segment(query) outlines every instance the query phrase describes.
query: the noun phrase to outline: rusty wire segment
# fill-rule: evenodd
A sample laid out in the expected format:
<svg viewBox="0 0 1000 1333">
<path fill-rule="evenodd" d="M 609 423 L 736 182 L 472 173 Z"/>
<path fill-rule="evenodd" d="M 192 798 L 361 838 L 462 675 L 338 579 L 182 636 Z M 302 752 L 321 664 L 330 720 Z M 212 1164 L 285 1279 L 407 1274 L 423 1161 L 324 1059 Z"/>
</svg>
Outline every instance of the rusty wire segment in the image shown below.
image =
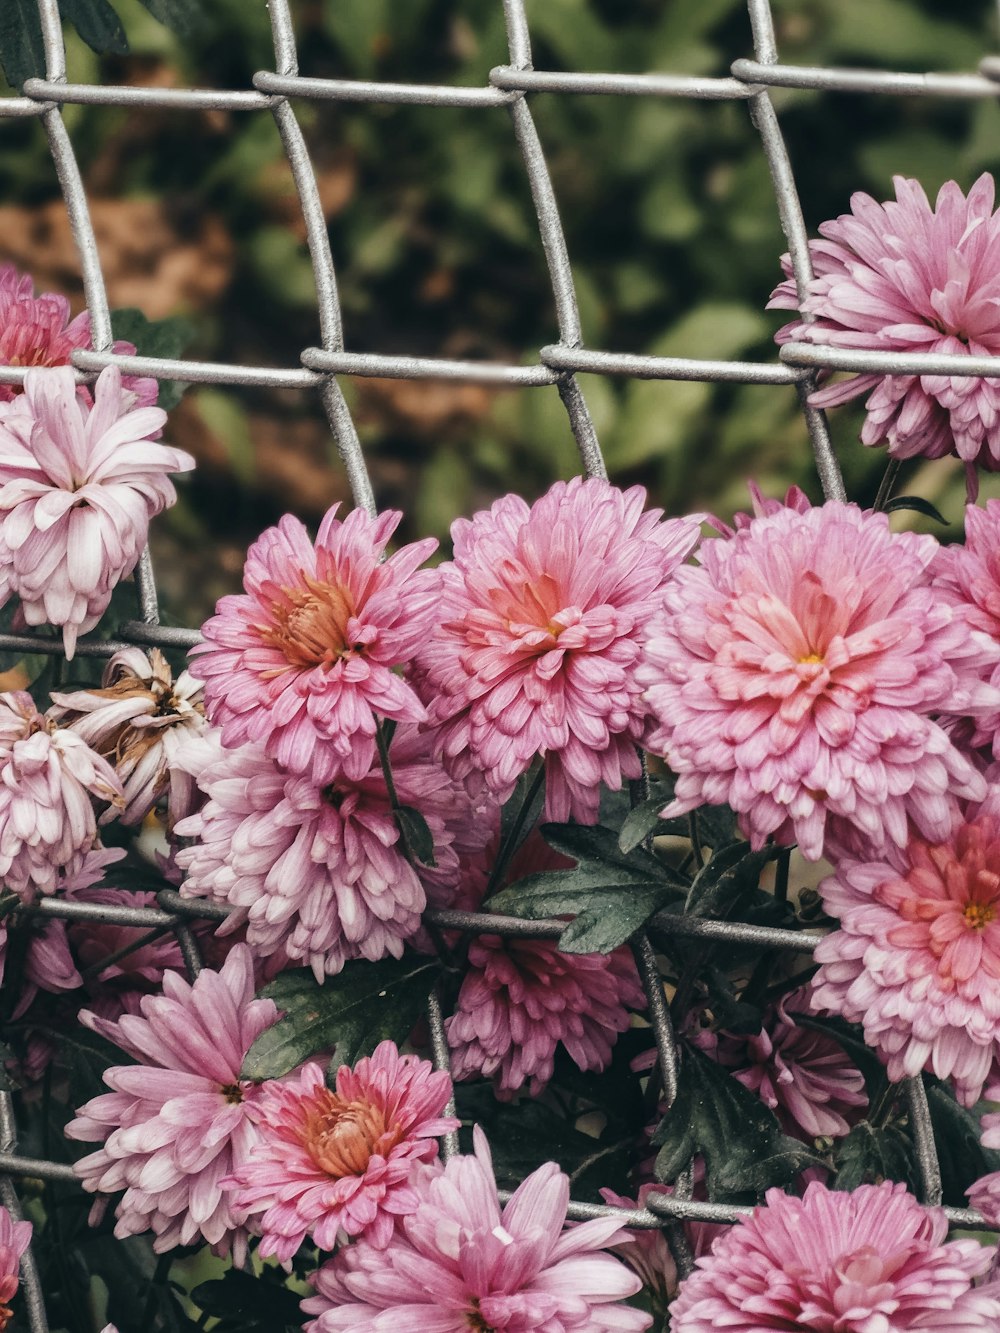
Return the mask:
<svg viewBox="0 0 1000 1333">
<path fill-rule="evenodd" d="M 374 513 L 374 495 L 358 437 L 338 376 L 455 381 L 526 388 L 556 386 L 588 476 L 607 476 L 597 434 L 576 374 L 790 386 L 798 394 L 825 497 L 842 499 L 845 490 L 823 414 L 806 402 L 817 375 L 825 371 L 1000 376 L 1000 358 L 847 350 L 789 342 L 774 363 L 638 355 L 584 347 L 570 255 L 530 101 L 532 92 L 745 102 L 769 166 L 778 213 L 800 293 L 811 275 L 808 240 L 792 168 L 770 92 L 772 88 L 812 89 L 834 93 L 972 99 L 1000 96 L 1000 56 L 985 56 L 977 73 L 945 74 L 787 66 L 779 61 L 770 0 L 747 0 L 754 57 L 735 60 L 728 77 L 535 71 L 524 0 L 503 0 L 509 62 L 489 71 L 483 86 L 460 87 L 301 77 L 289 0 L 268 0 L 276 68 L 255 73 L 250 90 L 140 88 L 69 83 L 57 0 L 37 0 L 45 47 L 45 77 L 26 80 L 23 96 L 0 99 L 0 119 L 39 116 L 44 126 L 79 256 L 92 332 L 92 348 L 73 352 L 78 380 L 87 382 L 112 363 L 131 373 L 190 383 L 277 387 L 319 394 L 356 504 Z M 472 114 L 509 115 L 527 176 L 552 290 L 559 340 L 538 349 L 536 363 L 524 365 L 351 352 L 345 346 L 334 260 L 312 166 L 295 110 L 299 100 L 465 107 Z M 250 366 L 114 354 L 107 294 L 82 179 L 60 108 L 65 104 L 267 113 L 273 117 L 293 174 L 305 225 L 315 284 L 321 345 L 302 349 L 299 366 Z M 175 934 L 192 977 L 201 965 L 189 924 L 196 919 L 222 920 L 229 909 L 163 891 L 158 909 L 115 907 L 46 899 L 27 911 L 44 916 L 96 919 Z M 651 1195 L 646 1208 L 632 1211 L 579 1202 L 570 1203 L 571 1219 L 616 1215 L 633 1227 L 665 1228 L 682 1269 L 689 1265 L 679 1225 L 684 1220 L 732 1222 L 750 1209 L 695 1201 L 683 1176 L 671 1194 Z M 152 567 L 147 550 L 136 572 L 137 618 L 122 625 L 118 642 L 81 641 L 79 655 L 109 656 L 130 644 L 186 649 L 199 641 L 198 631 L 161 626 Z M 653 922 L 656 931 L 810 953 L 818 935 L 663 914 Z M 644 931 L 632 943 L 648 998 L 665 1099 L 671 1101 L 677 1089 L 677 1049 L 650 939 Z M 14 1177 L 74 1180 L 70 1166 L 18 1156 L 11 1094 L 0 1091 L 0 1197 L 16 1216 L 19 1208 Z M 940 1203 L 941 1181 L 923 1083 L 915 1078 L 905 1088 L 923 1199 Z M 443 910 L 428 914 L 441 927 L 516 937 L 557 938 L 566 923 Z M 47 1333 L 45 1305 L 30 1247 L 22 1261 L 23 1292 L 31 1333 Z M 26 634 L 0 634 L 0 649 L 61 655 L 61 642 Z M 428 1014 L 435 1064 L 447 1069 L 448 1057 L 440 1001 L 433 996 Z M 956 1226 L 983 1226 L 972 1209 L 948 1208 L 945 1213 Z M 0 383 L 20 383 L 24 367 L 0 367 Z M 454 1135 L 442 1145 L 446 1156 L 458 1150 Z"/>
</svg>

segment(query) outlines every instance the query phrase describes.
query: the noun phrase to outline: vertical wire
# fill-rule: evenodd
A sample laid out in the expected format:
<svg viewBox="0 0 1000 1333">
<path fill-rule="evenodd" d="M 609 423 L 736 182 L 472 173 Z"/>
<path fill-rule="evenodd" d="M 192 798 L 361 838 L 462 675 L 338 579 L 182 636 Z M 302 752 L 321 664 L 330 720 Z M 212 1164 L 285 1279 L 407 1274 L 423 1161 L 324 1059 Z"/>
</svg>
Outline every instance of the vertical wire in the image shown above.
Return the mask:
<svg viewBox="0 0 1000 1333">
<path fill-rule="evenodd" d="M 435 1070 L 447 1073 L 451 1080 L 450 1054 L 444 1026 L 444 1020 L 439 991 L 435 988 L 430 994 L 427 1004 L 427 1015 L 431 1041 L 432 1060 Z M 446 1161 L 460 1152 L 458 1130 L 453 1130 L 441 1136 L 441 1156 Z M 450 1095 L 443 1111 L 443 1116 L 450 1117 L 457 1114 L 453 1080 Z"/>
</svg>

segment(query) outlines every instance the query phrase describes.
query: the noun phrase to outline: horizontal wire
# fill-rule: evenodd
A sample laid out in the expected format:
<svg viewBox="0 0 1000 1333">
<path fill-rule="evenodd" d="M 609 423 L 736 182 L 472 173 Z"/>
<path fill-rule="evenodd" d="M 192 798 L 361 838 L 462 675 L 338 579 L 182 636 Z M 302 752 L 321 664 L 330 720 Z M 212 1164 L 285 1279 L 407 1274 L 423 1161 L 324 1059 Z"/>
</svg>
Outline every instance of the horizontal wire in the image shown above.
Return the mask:
<svg viewBox="0 0 1000 1333">
<path fill-rule="evenodd" d="M 996 98 L 1000 90 L 987 78 L 975 73 L 912 73 L 876 69 L 815 67 L 765 63 L 741 57 L 732 63 L 731 72 L 735 79 L 750 85 L 804 89 L 858 93 L 885 93 L 893 95 L 948 97 L 967 99 Z"/>
<path fill-rule="evenodd" d="M 498 363 L 337 351 L 311 347 L 303 350 L 300 360 L 312 371 L 367 377 L 401 379 L 438 379 L 524 387 L 550 385 L 557 382 L 561 376 L 544 365 L 521 366 Z"/>
<path fill-rule="evenodd" d="M 959 377 L 1000 377 L 1000 356 L 986 356 L 934 353 L 909 353 L 834 347 L 828 345 L 797 341 L 784 344 L 779 353 L 782 361 L 790 365 L 885 375 L 939 375 Z"/>
<path fill-rule="evenodd" d="M 67 83 L 40 78 L 29 78 L 23 83 L 24 92 L 28 100 L 86 105 L 142 107 L 182 110 L 210 109 L 215 110 L 250 111 L 270 108 L 274 99 L 259 92 L 250 90 L 218 90 L 208 89 L 140 87 Z"/>
<path fill-rule="evenodd" d="M 357 102 L 373 104 L 408 104 L 463 107 L 480 106 L 505 106 L 512 98 L 500 90 L 490 87 L 434 85 L 314 78 L 261 71 L 254 75 L 252 82 L 258 91 L 296 98 Z"/>
<path fill-rule="evenodd" d="M 557 345 L 542 346 L 539 354 L 543 363 L 556 369 L 634 378 L 778 385 L 793 385 L 804 379 L 807 373 L 781 364 L 668 357 L 573 348 Z"/>
<path fill-rule="evenodd" d="M 549 92 L 590 95 L 677 97 L 705 100 L 728 100 L 745 99 L 755 94 L 755 89 L 738 78 L 716 78 L 654 73 L 632 74 L 545 71 L 498 66 L 490 71 L 490 82 L 495 88 L 524 92 Z"/>
<path fill-rule="evenodd" d="M 321 377 L 305 369 L 293 368 L 249 367 L 232 363 L 191 361 L 160 357 L 134 356 L 108 351 L 96 351 L 89 349 L 75 349 L 71 355 L 71 363 L 78 368 L 91 371 L 99 371 L 110 365 L 118 366 L 125 374 L 144 375 L 193 383 L 217 383 L 241 386 L 288 388 L 311 388 L 320 386 Z"/>
</svg>

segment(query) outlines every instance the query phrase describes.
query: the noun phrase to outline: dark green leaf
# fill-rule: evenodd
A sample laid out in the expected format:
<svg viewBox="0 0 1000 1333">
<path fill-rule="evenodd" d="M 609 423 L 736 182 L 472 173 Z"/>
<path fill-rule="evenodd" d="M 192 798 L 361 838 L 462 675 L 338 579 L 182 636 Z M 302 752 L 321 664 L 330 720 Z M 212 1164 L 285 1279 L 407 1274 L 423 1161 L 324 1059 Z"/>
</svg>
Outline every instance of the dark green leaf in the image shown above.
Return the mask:
<svg viewBox="0 0 1000 1333">
<path fill-rule="evenodd" d="M 219 1279 L 202 1283 L 191 1292 L 191 1298 L 203 1313 L 223 1321 L 221 1329 L 260 1330 L 264 1333 L 273 1333 L 286 1328 L 299 1329 L 301 1322 L 300 1297 L 288 1289 L 273 1270 L 267 1270 L 259 1277 L 232 1268 Z"/>
<path fill-rule="evenodd" d="M 83 40 L 94 52 L 122 54 L 128 51 L 127 39 L 119 17 L 107 0 L 59 0 L 61 13 L 72 23 Z"/>
<path fill-rule="evenodd" d="M 203 7 L 195 0 L 139 0 L 143 5 L 160 23 L 178 33 L 185 34 L 193 30 L 204 16 Z"/>
<path fill-rule="evenodd" d="M 921 497 L 909 495 L 896 496 L 884 505 L 884 512 L 889 513 L 900 510 L 909 510 L 918 512 L 934 520 L 942 525 L 947 527 L 948 522 L 934 505 Z"/>
<path fill-rule="evenodd" d="M 925 1075 L 926 1090 L 942 1178 L 945 1205 L 967 1207 L 965 1194 L 968 1187 L 984 1175 L 1000 1170 L 1000 1151 L 983 1147 L 980 1137 L 981 1130 L 978 1115 L 958 1104 L 945 1084 Z"/>
<path fill-rule="evenodd" d="M 780 855 L 781 848 L 769 846 L 757 851 L 751 851 L 748 843 L 742 841 L 728 844 L 717 851 L 696 877 L 689 891 L 684 912 L 698 917 L 723 918 L 738 916 L 742 901 L 758 890 L 761 872 L 767 863 Z"/>
<path fill-rule="evenodd" d="M 91 1273 L 103 1279 L 108 1291 L 107 1317 L 122 1331 L 156 1329 L 164 1333 L 198 1333 L 198 1327 L 182 1308 L 171 1283 L 156 1277 L 160 1261 L 152 1252 L 149 1237 L 134 1237 L 118 1240 L 109 1235 L 92 1235 L 80 1244 L 80 1253 Z"/>
<path fill-rule="evenodd" d="M 115 339 L 128 342 L 135 346 L 138 355 L 174 359 L 180 358 L 194 336 L 194 326 L 186 319 L 176 316 L 152 322 L 137 308 L 122 308 L 112 311 L 112 328 Z M 168 411 L 179 402 L 187 385 L 180 382 L 160 381 L 158 405 Z"/>
<path fill-rule="evenodd" d="M 914 1176 L 911 1158 L 912 1148 L 908 1139 L 897 1126 L 875 1127 L 866 1120 L 854 1127 L 848 1135 L 837 1142 L 834 1154 L 836 1173 L 832 1188 L 843 1191 L 852 1191 L 862 1184 L 877 1184 L 884 1180 L 901 1181 L 913 1187 Z"/>
<path fill-rule="evenodd" d="M 335 1047 L 337 1063 L 352 1063 L 387 1038 L 399 1043 L 406 1039 L 420 1015 L 433 985 L 441 974 L 437 960 L 407 954 L 401 959 L 388 958 L 377 962 L 350 960 L 338 975 L 328 978 L 319 986 L 310 970 L 285 971 L 260 993 L 274 1001 L 285 1016 L 274 1026 L 261 1034 L 251 1048 L 243 1065 L 242 1077 L 255 1080 L 279 1077 L 316 1053 Z"/>
<path fill-rule="evenodd" d="M 623 853 L 628 853 L 639 846 L 651 835 L 655 835 L 663 822 L 660 817 L 660 813 L 666 803 L 663 795 L 657 794 L 644 801 L 631 810 L 623 822 L 619 833 L 618 846 Z"/>
<path fill-rule="evenodd" d="M 736 1079 L 697 1050 L 689 1048 L 684 1051 L 678 1096 L 654 1133 L 653 1142 L 659 1149 L 655 1169 L 657 1180 L 671 1183 L 698 1153 L 705 1158 L 709 1198 L 713 1201 L 758 1194 L 772 1186 L 785 1185 L 807 1166 L 823 1164 L 798 1141 L 785 1135 L 773 1113 Z"/>
<path fill-rule="evenodd" d="M 434 842 L 433 835 L 423 815 L 416 808 L 405 805 L 398 805 L 394 812 L 397 825 L 408 855 L 422 864 L 433 868 L 437 864 L 434 855 Z"/>
<path fill-rule="evenodd" d="M 539 782 L 537 772 L 530 768 L 518 780 L 511 796 L 504 804 L 501 811 L 500 846 L 506 849 L 509 841 L 508 862 L 523 843 L 537 822 L 543 806 L 545 792 L 544 777 Z"/>
<path fill-rule="evenodd" d="M 727 1031 L 737 1035 L 757 1035 L 761 1032 L 763 1021 L 762 1009 L 755 1004 L 747 1003 L 737 997 L 730 979 L 718 967 L 706 966 L 701 974 L 707 988 L 711 1011 L 718 1025 Z"/>
<path fill-rule="evenodd" d="M 0 0 L 0 59 L 7 82 L 13 87 L 20 89 L 26 79 L 44 73 L 44 51 L 37 0 Z"/>
</svg>

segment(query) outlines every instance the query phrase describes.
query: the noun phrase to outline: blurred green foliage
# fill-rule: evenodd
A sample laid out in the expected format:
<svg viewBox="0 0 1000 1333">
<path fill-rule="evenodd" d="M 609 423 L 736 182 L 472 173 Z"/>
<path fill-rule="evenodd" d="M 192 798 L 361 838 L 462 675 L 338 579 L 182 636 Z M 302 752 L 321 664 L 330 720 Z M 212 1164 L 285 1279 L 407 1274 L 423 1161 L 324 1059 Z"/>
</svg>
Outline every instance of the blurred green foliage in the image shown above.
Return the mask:
<svg viewBox="0 0 1000 1333">
<path fill-rule="evenodd" d="M 772 336 L 784 318 L 764 310 L 784 249 L 766 165 L 745 104 L 545 94 L 531 100 L 563 216 L 588 346 L 659 354 L 774 359 Z M 327 210 L 350 350 L 531 361 L 558 330 L 524 171 L 506 110 L 377 106 L 297 102 Z M 189 356 L 295 366 L 301 347 L 319 340 L 312 280 L 292 185 L 268 114 L 126 111 L 76 106 L 65 113 L 90 191 L 105 198 L 158 201 L 180 247 L 211 217 L 233 246 L 226 278 L 210 296 L 194 297 L 181 286 L 167 313 L 186 316 L 196 330 Z M 471 386 L 347 383 L 381 501 L 407 510 L 407 536 L 428 531 L 445 538 L 451 519 L 514 487 L 532 496 L 578 465 L 556 390 L 486 391 Z M 741 508 L 748 475 L 774 493 L 795 480 L 817 493 L 804 429 L 791 388 L 610 380 L 585 375 L 581 381 L 616 480 L 644 482 L 667 510 Z M 314 518 L 345 487 L 313 395 L 213 388 L 190 391 L 174 437 L 199 453 L 195 423 L 220 453 L 187 490 L 159 540 L 226 547 L 218 580 L 194 573 L 176 592 L 194 615 L 239 572 L 234 553 L 288 506 Z M 951 175 L 964 187 L 998 163 L 1000 112 L 995 102 L 783 91 L 774 93 L 810 228 L 846 209 L 855 189 L 887 198 L 894 173 L 917 175 L 931 193 Z M 480 85 L 508 56 L 500 0 L 300 0 L 294 7 L 303 75 Z M 744 0 L 528 0 L 536 68 L 727 74 L 731 61 L 752 51 Z M 780 55 L 788 62 L 970 71 L 997 44 L 993 0 L 961 0 L 945 9 L 933 0 L 773 0 Z M 157 24 L 137 0 L 118 0 L 132 54 L 98 57 L 70 38 L 70 78 L 241 87 L 274 61 L 264 0 L 212 0 L 183 40 Z M 21 119 L 0 124 L 0 200 L 31 210 L 59 194 L 40 125 Z M 872 499 L 884 459 L 857 444 L 860 410 L 835 412 L 833 434 L 854 497 Z M 954 525 L 962 513 L 961 469 L 948 461 L 903 473 L 901 489 L 930 497 Z M 296 468 L 316 439 L 327 489 Z"/>
</svg>

